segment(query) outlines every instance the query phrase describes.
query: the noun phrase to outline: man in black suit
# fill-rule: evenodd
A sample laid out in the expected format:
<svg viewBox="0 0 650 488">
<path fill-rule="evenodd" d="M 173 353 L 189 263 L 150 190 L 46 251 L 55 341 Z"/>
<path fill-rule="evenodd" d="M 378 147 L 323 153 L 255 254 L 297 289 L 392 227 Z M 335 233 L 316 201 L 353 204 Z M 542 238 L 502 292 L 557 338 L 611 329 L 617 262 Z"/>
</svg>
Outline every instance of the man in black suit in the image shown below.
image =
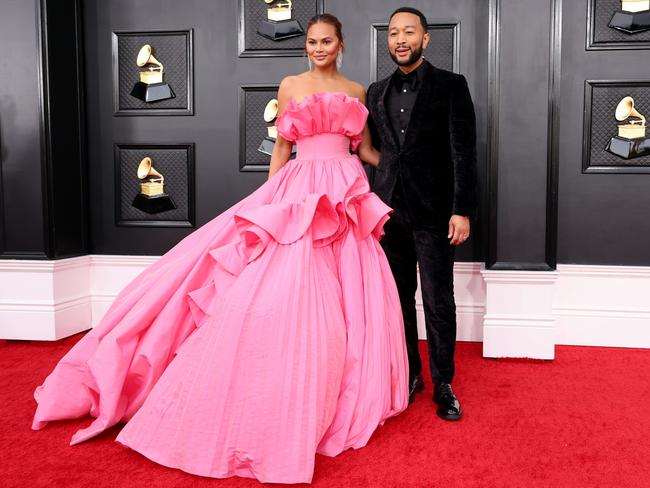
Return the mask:
<svg viewBox="0 0 650 488">
<path fill-rule="evenodd" d="M 381 149 L 381 159 L 371 178 L 373 191 L 395 210 L 385 228 L 385 235 L 381 242 L 389 261 L 398 287 L 403 313 L 410 370 L 409 381 L 410 400 L 424 387 L 418 341 L 415 301 L 417 282 L 416 272 L 419 267 L 432 379 L 434 384 L 433 400 L 438 405 L 437 413 L 442 419 L 457 420 L 463 416 L 462 408 L 451 387 L 454 374 L 454 357 L 456 337 L 456 317 L 453 290 L 454 247 L 466 241 L 470 233 L 470 218 L 476 211 L 476 135 L 474 108 L 465 78 L 461 75 L 436 68 L 424 59 L 422 54 L 429 41 L 426 17 L 416 9 L 404 7 L 392 13 L 387 31 L 389 52 L 398 67 L 392 76 L 372 84 L 368 89 L 367 102 L 370 113 L 369 121 L 374 144 Z"/>
</svg>

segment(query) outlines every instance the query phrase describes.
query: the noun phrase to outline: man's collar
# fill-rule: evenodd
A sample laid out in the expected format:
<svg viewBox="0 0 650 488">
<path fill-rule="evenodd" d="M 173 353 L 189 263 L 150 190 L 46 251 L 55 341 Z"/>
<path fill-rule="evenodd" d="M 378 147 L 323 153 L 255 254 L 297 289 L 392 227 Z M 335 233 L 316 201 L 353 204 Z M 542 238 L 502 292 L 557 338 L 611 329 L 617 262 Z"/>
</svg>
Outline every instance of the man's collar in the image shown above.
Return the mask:
<svg viewBox="0 0 650 488">
<path fill-rule="evenodd" d="M 411 91 L 417 90 L 420 84 L 426 61 L 423 61 L 417 68 L 407 74 L 403 72 L 400 68 L 397 68 L 392 77 L 393 81 L 399 90 L 406 84 L 409 87 Z"/>
</svg>

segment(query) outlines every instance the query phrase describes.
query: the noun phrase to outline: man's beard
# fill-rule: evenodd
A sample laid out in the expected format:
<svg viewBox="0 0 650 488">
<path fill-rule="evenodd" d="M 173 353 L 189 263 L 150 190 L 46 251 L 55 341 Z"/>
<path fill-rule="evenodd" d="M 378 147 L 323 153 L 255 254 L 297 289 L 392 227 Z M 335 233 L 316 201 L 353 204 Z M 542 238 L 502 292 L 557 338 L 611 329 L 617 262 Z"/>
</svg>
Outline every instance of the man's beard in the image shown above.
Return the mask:
<svg viewBox="0 0 650 488">
<path fill-rule="evenodd" d="M 399 61 L 395 53 L 389 51 L 389 54 L 393 61 L 399 66 L 408 66 L 413 64 L 419 60 L 422 56 L 423 52 L 423 44 L 421 43 L 419 47 L 414 51 L 412 51 L 408 59 L 404 61 Z"/>
</svg>

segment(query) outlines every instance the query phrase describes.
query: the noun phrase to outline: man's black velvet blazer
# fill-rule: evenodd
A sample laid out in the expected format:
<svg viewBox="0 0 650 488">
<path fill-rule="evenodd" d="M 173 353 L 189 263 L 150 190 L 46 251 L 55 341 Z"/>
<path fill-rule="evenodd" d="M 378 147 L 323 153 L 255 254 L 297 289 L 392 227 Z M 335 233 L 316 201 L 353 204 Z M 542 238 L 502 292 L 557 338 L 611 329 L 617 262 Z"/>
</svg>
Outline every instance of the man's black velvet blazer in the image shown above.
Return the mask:
<svg viewBox="0 0 650 488">
<path fill-rule="evenodd" d="M 477 205 L 476 186 L 476 126 L 474 108 L 466 81 L 463 75 L 439 69 L 424 61 L 426 66 L 402 147 L 400 148 L 388 117 L 385 100 L 391 84 L 391 76 L 371 84 L 367 93 L 367 105 L 370 113 L 369 124 L 374 144 L 381 152 L 380 164 L 371 174 L 372 190 L 390 206 L 398 174 L 402 176 L 407 201 L 414 223 L 439 227 L 446 226 L 452 214 L 471 216 L 475 214 Z"/>
</svg>

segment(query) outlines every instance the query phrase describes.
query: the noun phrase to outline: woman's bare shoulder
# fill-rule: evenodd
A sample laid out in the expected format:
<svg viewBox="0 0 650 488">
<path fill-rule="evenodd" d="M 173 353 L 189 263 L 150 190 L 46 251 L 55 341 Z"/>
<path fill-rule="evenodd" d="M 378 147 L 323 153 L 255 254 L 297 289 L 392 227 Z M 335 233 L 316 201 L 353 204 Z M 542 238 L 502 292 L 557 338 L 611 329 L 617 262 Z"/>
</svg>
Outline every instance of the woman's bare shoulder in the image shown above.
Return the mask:
<svg viewBox="0 0 650 488">
<path fill-rule="evenodd" d="M 279 88 L 280 91 L 286 94 L 293 95 L 302 93 L 309 90 L 309 84 L 307 76 L 306 77 L 307 73 L 299 73 L 299 74 L 287 76 L 281 80 Z"/>
<path fill-rule="evenodd" d="M 365 100 L 366 92 L 365 87 L 359 83 L 349 79 L 345 79 L 347 91 L 348 94 L 357 98 L 361 100 Z"/>
</svg>

